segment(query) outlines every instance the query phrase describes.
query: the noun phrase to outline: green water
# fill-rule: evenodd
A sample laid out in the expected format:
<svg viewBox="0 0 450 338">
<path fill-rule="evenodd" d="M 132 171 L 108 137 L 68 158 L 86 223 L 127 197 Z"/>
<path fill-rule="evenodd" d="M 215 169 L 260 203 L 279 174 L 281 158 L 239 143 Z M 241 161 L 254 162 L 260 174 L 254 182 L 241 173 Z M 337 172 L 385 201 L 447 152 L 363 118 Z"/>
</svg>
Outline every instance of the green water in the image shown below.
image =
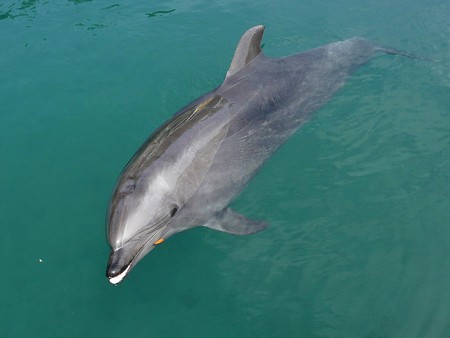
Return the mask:
<svg viewBox="0 0 450 338">
<path fill-rule="evenodd" d="M 159 2 L 139 1 L 118 2 L 96 1 L 0 1 L 0 169 L 1 278 L 0 337 L 446 337 L 450 336 L 450 25 L 450 4 L 447 0 L 373 1 L 296 1 L 292 0 L 226 1 L 187 0 Z M 439 60 L 435 63 L 382 55 L 361 68 L 349 80 L 344 88 L 266 164 L 233 206 L 239 213 L 271 223 L 269 229 L 253 236 L 237 237 L 200 228 L 178 234 L 149 254 L 119 287 L 111 286 L 104 275 L 109 250 L 105 237 L 104 220 L 107 203 L 118 174 L 145 138 L 180 107 L 221 83 L 241 34 L 252 25 L 265 24 L 264 51 L 271 56 L 286 55 L 352 36 L 362 36 L 378 43 Z"/>
</svg>

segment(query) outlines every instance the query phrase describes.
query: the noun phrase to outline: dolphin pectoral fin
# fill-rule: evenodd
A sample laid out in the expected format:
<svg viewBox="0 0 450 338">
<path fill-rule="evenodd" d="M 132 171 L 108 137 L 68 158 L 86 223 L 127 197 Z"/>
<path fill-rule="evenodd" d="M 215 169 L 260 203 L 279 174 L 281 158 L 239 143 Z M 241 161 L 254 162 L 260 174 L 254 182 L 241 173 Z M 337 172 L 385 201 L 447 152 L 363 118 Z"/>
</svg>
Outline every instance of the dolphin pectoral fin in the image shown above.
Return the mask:
<svg viewBox="0 0 450 338">
<path fill-rule="evenodd" d="M 233 211 L 229 208 L 226 208 L 217 214 L 206 223 L 203 225 L 206 227 L 217 230 L 237 235 L 248 235 L 259 232 L 265 229 L 268 225 L 266 222 L 253 220 L 249 219 L 244 216 Z"/>
</svg>

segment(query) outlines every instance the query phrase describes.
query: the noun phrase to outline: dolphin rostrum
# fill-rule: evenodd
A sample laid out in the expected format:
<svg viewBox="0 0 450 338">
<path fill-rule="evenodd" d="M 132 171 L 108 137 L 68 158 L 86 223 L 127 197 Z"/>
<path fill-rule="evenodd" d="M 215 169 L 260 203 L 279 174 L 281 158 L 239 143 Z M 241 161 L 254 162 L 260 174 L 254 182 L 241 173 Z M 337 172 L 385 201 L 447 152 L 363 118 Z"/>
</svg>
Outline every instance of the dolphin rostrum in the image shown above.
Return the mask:
<svg viewBox="0 0 450 338">
<path fill-rule="evenodd" d="M 324 105 L 343 84 L 347 76 L 369 60 L 378 51 L 394 54 L 410 55 L 397 51 L 378 47 L 366 40 L 358 37 L 333 43 L 291 56 L 280 58 L 272 58 L 265 56 L 260 47 L 264 26 L 257 26 L 248 30 L 241 38 L 224 81 L 220 86 L 184 107 L 152 134 L 126 166 L 118 179 L 108 207 L 107 222 L 107 236 L 111 250 L 106 275 L 112 284 L 118 284 L 142 258 L 157 245 L 174 234 L 198 226 L 203 226 L 233 234 L 244 235 L 255 233 L 267 228 L 265 222 L 252 220 L 231 210 L 228 205 L 237 196 L 270 156 L 319 108 Z"/>
</svg>

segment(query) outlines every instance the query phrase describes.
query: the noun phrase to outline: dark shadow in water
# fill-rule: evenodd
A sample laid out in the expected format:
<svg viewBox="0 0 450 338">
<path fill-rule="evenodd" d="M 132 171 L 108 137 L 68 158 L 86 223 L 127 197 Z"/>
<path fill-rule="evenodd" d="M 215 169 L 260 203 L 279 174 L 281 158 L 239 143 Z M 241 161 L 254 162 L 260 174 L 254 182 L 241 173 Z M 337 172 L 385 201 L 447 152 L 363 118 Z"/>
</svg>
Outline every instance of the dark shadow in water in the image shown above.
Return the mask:
<svg viewBox="0 0 450 338">
<path fill-rule="evenodd" d="M 11 14 L 11 10 L 10 10 L 6 12 L 0 12 L 0 20 L 9 19 L 7 18 L 12 19 L 13 19 L 18 16 L 21 16 L 19 15 L 15 15 Z"/>
<path fill-rule="evenodd" d="M 46 5 L 50 2 L 46 1 L 34 0 L 25 0 L 15 3 L 11 4 L 6 11 L 0 11 L 0 20 L 9 19 L 13 19 L 17 17 L 24 16 L 33 20 L 37 15 L 36 11 L 38 5 Z M 67 0 L 77 5 L 86 2 L 91 2 L 94 0 Z M 4 5 L 0 3 L 0 8 Z M 116 6 L 113 5 L 109 7 Z"/>
<path fill-rule="evenodd" d="M 168 14 L 169 14 L 175 11 L 175 9 L 170 9 L 172 10 L 163 10 L 155 11 L 150 13 L 146 13 L 147 17 L 151 17 L 162 16 Z"/>
<path fill-rule="evenodd" d="M 91 2 L 94 0 L 69 0 L 69 2 L 72 2 L 76 4 L 80 4 L 86 2 Z"/>
<path fill-rule="evenodd" d="M 36 4 L 40 1 L 36 0 L 28 0 L 15 4 L 11 4 L 8 8 L 8 10 L 4 12 L 0 10 L 0 20 L 9 19 L 13 19 L 20 16 L 33 17 L 34 15 L 29 15 L 29 11 L 33 12 L 33 14 L 35 14 L 36 10 Z M 16 14 L 17 11 L 27 11 L 25 12 L 21 12 L 20 14 Z M 0 6 L 4 6 L 2 5 L 0 4 Z"/>
<path fill-rule="evenodd" d="M 29 0 L 25 1 L 22 1 L 21 3 L 21 7 L 18 8 L 19 10 L 34 9 L 36 4 L 40 1 L 37 0 Z"/>
<path fill-rule="evenodd" d="M 103 10 L 107 10 L 115 7 L 119 7 L 121 5 L 119 4 L 115 4 L 108 6 L 104 8 L 101 9 Z"/>
</svg>

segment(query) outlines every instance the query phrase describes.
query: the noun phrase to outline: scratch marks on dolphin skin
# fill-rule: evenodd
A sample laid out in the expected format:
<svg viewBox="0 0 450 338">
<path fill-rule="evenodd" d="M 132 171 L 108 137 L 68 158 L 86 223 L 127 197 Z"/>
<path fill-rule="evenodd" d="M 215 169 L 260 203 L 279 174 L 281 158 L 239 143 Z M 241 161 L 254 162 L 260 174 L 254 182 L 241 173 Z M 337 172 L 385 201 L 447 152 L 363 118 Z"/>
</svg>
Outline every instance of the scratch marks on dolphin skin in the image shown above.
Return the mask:
<svg viewBox="0 0 450 338">
<path fill-rule="evenodd" d="M 199 111 L 200 111 L 206 106 L 214 99 L 216 98 L 214 97 L 212 97 L 208 99 L 203 102 L 196 107 L 193 113 L 194 114 L 198 112 Z"/>
</svg>

